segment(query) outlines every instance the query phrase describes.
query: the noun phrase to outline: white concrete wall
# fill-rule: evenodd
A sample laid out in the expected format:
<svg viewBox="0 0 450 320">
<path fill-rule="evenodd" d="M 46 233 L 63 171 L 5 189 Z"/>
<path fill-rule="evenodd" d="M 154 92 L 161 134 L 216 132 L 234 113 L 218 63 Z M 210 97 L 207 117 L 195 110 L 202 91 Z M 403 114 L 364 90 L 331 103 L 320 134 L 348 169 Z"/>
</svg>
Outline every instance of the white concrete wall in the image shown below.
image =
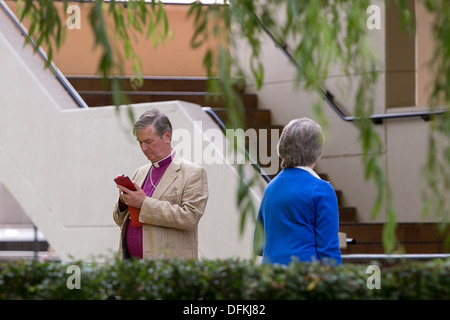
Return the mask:
<svg viewBox="0 0 450 320">
<path fill-rule="evenodd" d="M 15 226 L 20 225 L 28 227 L 32 225 L 32 223 L 21 207 L 17 202 L 15 198 L 11 195 L 9 191 L 4 185 L 0 183 L 0 226 L 11 227 Z"/>
<path fill-rule="evenodd" d="M 35 225 L 40 229 L 56 252 L 63 260 L 76 259 L 91 259 L 103 255 L 110 256 L 117 251 L 119 240 L 119 228 L 112 219 L 112 209 L 119 194 L 112 179 L 120 173 L 131 175 L 137 167 L 147 162 L 131 132 L 131 124 L 127 115 L 127 107 L 116 108 L 112 107 L 85 109 L 76 108 L 66 94 L 54 95 L 61 89 L 37 57 L 32 55 L 28 46 L 24 47 L 22 38 L 11 30 L 0 13 L 0 109 L 0 181 L 17 201 Z M 149 108 L 157 108 L 168 115 L 178 135 L 178 141 L 174 141 L 175 147 L 190 160 L 200 163 L 207 169 L 210 196 L 205 214 L 199 225 L 199 250 L 201 258 L 251 257 L 253 226 L 249 223 L 243 237 L 238 233 L 240 216 L 235 204 L 238 177 L 234 167 L 229 164 L 204 164 L 204 148 L 220 150 L 221 142 L 216 139 L 213 145 L 209 145 L 209 135 L 219 130 L 210 118 L 197 105 L 176 101 L 163 103 L 150 103 L 130 106 L 136 117 Z M 252 195 L 256 205 L 261 195 L 261 189 L 256 189 Z M 191 159 L 187 156 L 191 147 Z"/>
</svg>

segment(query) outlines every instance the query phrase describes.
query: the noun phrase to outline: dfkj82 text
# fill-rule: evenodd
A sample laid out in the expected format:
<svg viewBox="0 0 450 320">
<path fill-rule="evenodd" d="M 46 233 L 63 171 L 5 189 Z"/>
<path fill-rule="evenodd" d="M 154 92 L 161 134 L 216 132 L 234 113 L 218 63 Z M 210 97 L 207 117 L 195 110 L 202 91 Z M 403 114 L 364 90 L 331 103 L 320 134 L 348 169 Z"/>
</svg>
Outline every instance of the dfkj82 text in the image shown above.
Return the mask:
<svg viewBox="0 0 450 320">
<path fill-rule="evenodd" d="M 228 315 L 245 315 L 249 316 L 254 315 L 265 315 L 265 305 L 249 305 L 239 304 L 237 305 L 228 305 L 227 307 L 227 311 Z"/>
</svg>

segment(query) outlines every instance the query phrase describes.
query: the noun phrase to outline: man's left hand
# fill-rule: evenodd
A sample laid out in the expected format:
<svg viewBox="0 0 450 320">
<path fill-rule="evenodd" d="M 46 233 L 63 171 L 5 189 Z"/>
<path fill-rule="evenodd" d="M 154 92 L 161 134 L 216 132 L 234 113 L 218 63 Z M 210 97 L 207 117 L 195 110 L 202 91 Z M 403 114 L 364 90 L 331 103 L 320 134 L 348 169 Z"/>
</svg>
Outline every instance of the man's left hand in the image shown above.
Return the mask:
<svg viewBox="0 0 450 320">
<path fill-rule="evenodd" d="M 137 191 L 133 191 L 127 188 L 120 185 L 116 185 L 120 191 L 120 200 L 126 204 L 127 205 L 140 209 L 144 200 L 145 200 L 146 196 L 146 195 L 142 189 L 134 182 L 133 183 Z"/>
</svg>

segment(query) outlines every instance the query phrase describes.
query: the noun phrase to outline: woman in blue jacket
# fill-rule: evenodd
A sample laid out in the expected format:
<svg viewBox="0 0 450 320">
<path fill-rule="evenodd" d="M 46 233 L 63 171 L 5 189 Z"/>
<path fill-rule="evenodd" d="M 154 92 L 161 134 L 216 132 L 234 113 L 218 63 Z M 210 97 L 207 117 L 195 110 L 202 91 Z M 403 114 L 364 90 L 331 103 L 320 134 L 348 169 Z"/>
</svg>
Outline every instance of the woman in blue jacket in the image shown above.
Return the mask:
<svg viewBox="0 0 450 320">
<path fill-rule="evenodd" d="M 281 162 L 282 171 L 270 182 L 264 192 L 258 215 L 258 221 L 262 225 L 264 233 L 264 242 L 262 256 L 262 263 L 281 264 L 288 265 L 291 261 L 310 262 L 323 262 L 341 264 L 341 255 L 339 247 L 338 230 L 339 226 L 338 207 L 335 191 L 329 183 L 321 179 L 313 170 L 322 153 L 323 136 L 321 128 L 316 122 L 307 118 L 302 118 L 291 121 L 283 130 L 277 147 Z"/>
</svg>

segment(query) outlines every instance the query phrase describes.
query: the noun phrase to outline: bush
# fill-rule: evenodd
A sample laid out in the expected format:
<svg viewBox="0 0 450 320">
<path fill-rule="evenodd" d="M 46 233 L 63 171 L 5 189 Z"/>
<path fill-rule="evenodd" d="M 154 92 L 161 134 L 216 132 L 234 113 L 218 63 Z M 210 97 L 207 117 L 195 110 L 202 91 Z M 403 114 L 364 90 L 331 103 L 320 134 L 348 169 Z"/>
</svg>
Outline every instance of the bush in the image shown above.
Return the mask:
<svg viewBox="0 0 450 320">
<path fill-rule="evenodd" d="M 450 299 L 450 260 L 436 260 L 428 262 L 409 262 L 390 267 L 380 267 L 381 289 L 369 289 L 367 284 L 371 274 L 366 265 L 348 264 L 336 267 L 316 264 L 293 263 L 285 267 L 277 265 L 259 265 L 247 260 L 228 259 L 224 260 L 181 261 L 177 260 L 114 261 L 88 264 L 80 262 L 73 263 L 22 261 L 0 263 L 0 299 L 187 299 L 191 300 L 228 299 L 238 300 L 253 299 L 365 299 Z M 68 268 L 71 264 L 79 267 L 80 289 L 69 289 L 67 283 L 72 281 L 74 274 Z"/>
</svg>

